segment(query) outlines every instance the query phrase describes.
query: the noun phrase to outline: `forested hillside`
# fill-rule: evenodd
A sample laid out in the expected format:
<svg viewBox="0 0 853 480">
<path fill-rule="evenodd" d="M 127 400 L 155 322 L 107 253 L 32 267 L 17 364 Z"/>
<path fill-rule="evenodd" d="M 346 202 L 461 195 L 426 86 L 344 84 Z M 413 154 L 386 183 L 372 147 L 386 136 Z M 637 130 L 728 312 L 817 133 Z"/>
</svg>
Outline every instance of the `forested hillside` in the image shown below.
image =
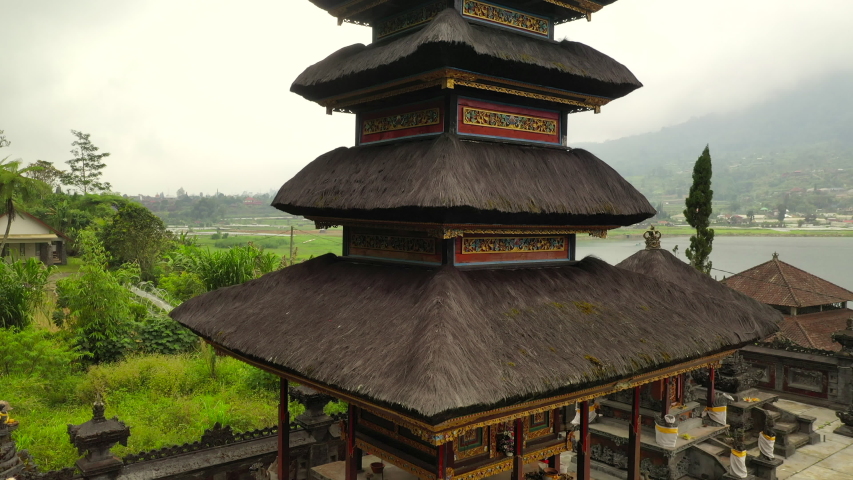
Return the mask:
<svg viewBox="0 0 853 480">
<path fill-rule="evenodd" d="M 853 203 L 840 189 L 853 189 L 853 72 L 831 76 L 809 84 L 772 100 L 734 113 L 702 117 L 656 132 L 599 143 L 576 144 L 572 146 L 590 150 L 631 180 L 654 203 L 684 196 L 689 188 L 691 167 L 707 143 L 713 159 L 715 200 L 722 205 L 732 203 L 743 208 L 773 206 L 788 199 L 790 209 L 804 210 L 849 208 Z"/>
</svg>

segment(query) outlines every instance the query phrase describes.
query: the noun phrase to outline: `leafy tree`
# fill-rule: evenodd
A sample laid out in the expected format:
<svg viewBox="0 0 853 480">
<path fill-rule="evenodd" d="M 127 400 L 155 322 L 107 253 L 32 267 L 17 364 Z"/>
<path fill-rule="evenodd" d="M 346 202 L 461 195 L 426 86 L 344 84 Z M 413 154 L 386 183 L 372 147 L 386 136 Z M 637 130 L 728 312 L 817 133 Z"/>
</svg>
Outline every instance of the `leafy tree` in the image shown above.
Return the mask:
<svg viewBox="0 0 853 480">
<path fill-rule="evenodd" d="M 75 331 L 78 346 L 91 353 L 93 361 L 97 362 L 117 360 L 130 346 L 127 337 L 134 303 L 128 290 L 113 276 L 106 269 L 106 253 L 92 230 L 85 230 L 80 237 L 84 263 L 77 275 L 57 281 L 58 306 L 68 309 L 70 325 Z"/>
<path fill-rule="evenodd" d="M 709 219 L 712 213 L 713 190 L 711 190 L 712 165 L 708 146 L 706 146 L 702 154 L 696 161 L 693 171 L 693 181 L 686 200 L 684 214 L 689 225 L 696 229 L 696 234 L 690 237 L 690 244 L 685 253 L 692 266 L 703 273 L 710 274 L 712 263 L 709 258 L 712 250 L 712 244 L 714 236 L 714 230 L 709 228 Z"/>
<path fill-rule="evenodd" d="M 75 157 L 67 162 L 71 171 L 63 178 L 63 183 L 75 186 L 85 195 L 89 193 L 109 190 L 112 186 L 107 182 L 101 182 L 100 178 L 102 174 L 101 170 L 107 166 L 102 162 L 111 153 L 97 153 L 99 149 L 90 140 L 90 134 L 86 134 L 79 131 L 71 130 L 72 134 L 78 139 L 71 143 L 75 148 L 70 151 Z"/>
<path fill-rule="evenodd" d="M 751 225 L 754 221 L 755 214 L 753 209 L 749 209 L 746 214 L 749 224 Z"/>
<path fill-rule="evenodd" d="M 67 174 L 65 171 L 58 169 L 50 162 L 42 160 L 39 160 L 33 163 L 28 166 L 39 168 L 28 171 L 27 176 L 34 179 L 40 180 L 50 186 L 51 190 L 59 188 L 61 181 Z"/>
<path fill-rule="evenodd" d="M 159 259 L 160 254 L 168 248 L 171 238 L 162 220 L 145 207 L 134 203 L 128 203 L 121 207 L 118 211 L 104 227 L 100 236 L 107 253 L 114 264 L 135 262 L 139 265 L 143 280 L 152 280 L 154 265 Z"/>
<path fill-rule="evenodd" d="M 779 220 L 780 226 L 785 226 L 785 220 L 787 212 L 787 200 L 788 202 L 787 195 L 785 201 L 777 206 L 778 214 L 777 219 Z"/>
<path fill-rule="evenodd" d="M 25 176 L 39 167 L 32 167 L 20 168 L 20 160 L 8 161 L 2 160 L 0 164 L 0 207 L 0 211 L 6 215 L 6 228 L 0 246 L 0 252 L 2 252 L 8 239 L 12 221 L 16 218 L 18 204 L 35 200 L 51 190 L 44 182 Z"/>
</svg>

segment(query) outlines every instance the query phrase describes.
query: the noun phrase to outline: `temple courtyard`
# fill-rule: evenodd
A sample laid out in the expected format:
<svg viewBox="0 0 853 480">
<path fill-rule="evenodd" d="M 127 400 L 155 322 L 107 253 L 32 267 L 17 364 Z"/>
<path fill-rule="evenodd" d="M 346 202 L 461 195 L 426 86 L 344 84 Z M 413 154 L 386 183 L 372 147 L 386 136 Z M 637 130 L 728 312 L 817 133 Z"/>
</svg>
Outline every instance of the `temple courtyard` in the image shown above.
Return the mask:
<svg viewBox="0 0 853 480">
<path fill-rule="evenodd" d="M 793 413 L 816 417 L 815 431 L 821 435 L 821 443 L 800 448 L 791 457 L 784 459 L 784 464 L 777 469 L 778 480 L 853 480 L 853 438 L 839 435 L 832 432 L 842 424 L 835 414 L 835 410 L 783 399 L 779 399 L 776 405 Z M 312 476 L 313 480 L 344 480 L 344 462 L 340 461 L 312 468 Z M 416 480 L 416 477 L 392 465 L 386 463 L 383 475 L 373 475 L 371 480 Z M 576 464 L 571 461 L 575 453 L 567 452 L 561 455 L 561 465 L 566 468 L 567 473 L 573 473 Z M 365 471 L 358 474 L 358 480 L 368 480 L 366 474 L 370 472 L 369 464 L 380 460 L 374 457 L 365 455 L 363 462 Z M 621 480 L 620 478 L 596 470 L 593 464 L 592 479 L 597 480 Z M 511 472 L 505 472 L 489 478 L 497 480 L 508 480 Z M 525 471 L 535 470 L 536 465 L 525 465 Z M 757 450 L 748 452 L 751 455 L 759 455 Z"/>
</svg>

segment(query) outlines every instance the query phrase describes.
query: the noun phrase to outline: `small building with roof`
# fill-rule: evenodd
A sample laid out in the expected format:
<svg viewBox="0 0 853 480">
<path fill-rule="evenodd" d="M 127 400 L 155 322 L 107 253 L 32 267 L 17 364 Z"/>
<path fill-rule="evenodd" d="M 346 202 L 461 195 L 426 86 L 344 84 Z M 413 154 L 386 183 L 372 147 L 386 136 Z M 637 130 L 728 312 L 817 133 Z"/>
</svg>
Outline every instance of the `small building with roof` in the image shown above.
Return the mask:
<svg viewBox="0 0 853 480">
<path fill-rule="evenodd" d="M 18 211 L 11 224 L 7 242 L 0 254 L 1 257 L 9 257 L 16 259 L 36 258 L 46 265 L 63 265 L 67 264 L 66 243 L 68 239 L 65 235 L 29 213 Z M 0 217 L 0 232 L 4 232 L 7 224 L 7 215 L 3 213 Z"/>
<path fill-rule="evenodd" d="M 842 404 L 853 400 L 853 376 L 850 372 L 851 359 L 841 354 L 842 346 L 833 340 L 833 333 L 846 329 L 849 319 L 853 318 L 853 310 L 848 308 L 848 302 L 853 300 L 853 292 L 780 260 L 778 254 L 774 253 L 771 260 L 724 279 L 721 283 L 780 311 L 785 315 L 778 332 L 757 345 L 744 347 L 743 356 L 763 372 L 760 387 L 788 394 L 821 399 Z"/>
</svg>

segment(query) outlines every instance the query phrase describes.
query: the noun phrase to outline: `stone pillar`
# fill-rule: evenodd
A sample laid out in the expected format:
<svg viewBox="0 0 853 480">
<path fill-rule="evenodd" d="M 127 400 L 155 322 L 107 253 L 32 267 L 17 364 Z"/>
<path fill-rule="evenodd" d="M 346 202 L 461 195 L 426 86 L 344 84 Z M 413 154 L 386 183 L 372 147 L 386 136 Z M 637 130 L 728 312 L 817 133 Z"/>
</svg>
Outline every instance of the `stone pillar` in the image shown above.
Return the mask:
<svg viewBox="0 0 853 480">
<path fill-rule="evenodd" d="M 106 419 L 104 415 L 105 405 L 98 400 L 93 406 L 93 418 L 89 421 L 80 425 L 68 425 L 68 433 L 72 444 L 76 447 L 82 456 L 85 452 L 85 457 L 75 463 L 87 480 L 111 480 L 117 477 L 123 465 L 122 461 L 111 453 L 111 448 L 117 444 L 127 446 L 127 440 L 130 435 L 130 428 L 116 418 Z"/>
</svg>

